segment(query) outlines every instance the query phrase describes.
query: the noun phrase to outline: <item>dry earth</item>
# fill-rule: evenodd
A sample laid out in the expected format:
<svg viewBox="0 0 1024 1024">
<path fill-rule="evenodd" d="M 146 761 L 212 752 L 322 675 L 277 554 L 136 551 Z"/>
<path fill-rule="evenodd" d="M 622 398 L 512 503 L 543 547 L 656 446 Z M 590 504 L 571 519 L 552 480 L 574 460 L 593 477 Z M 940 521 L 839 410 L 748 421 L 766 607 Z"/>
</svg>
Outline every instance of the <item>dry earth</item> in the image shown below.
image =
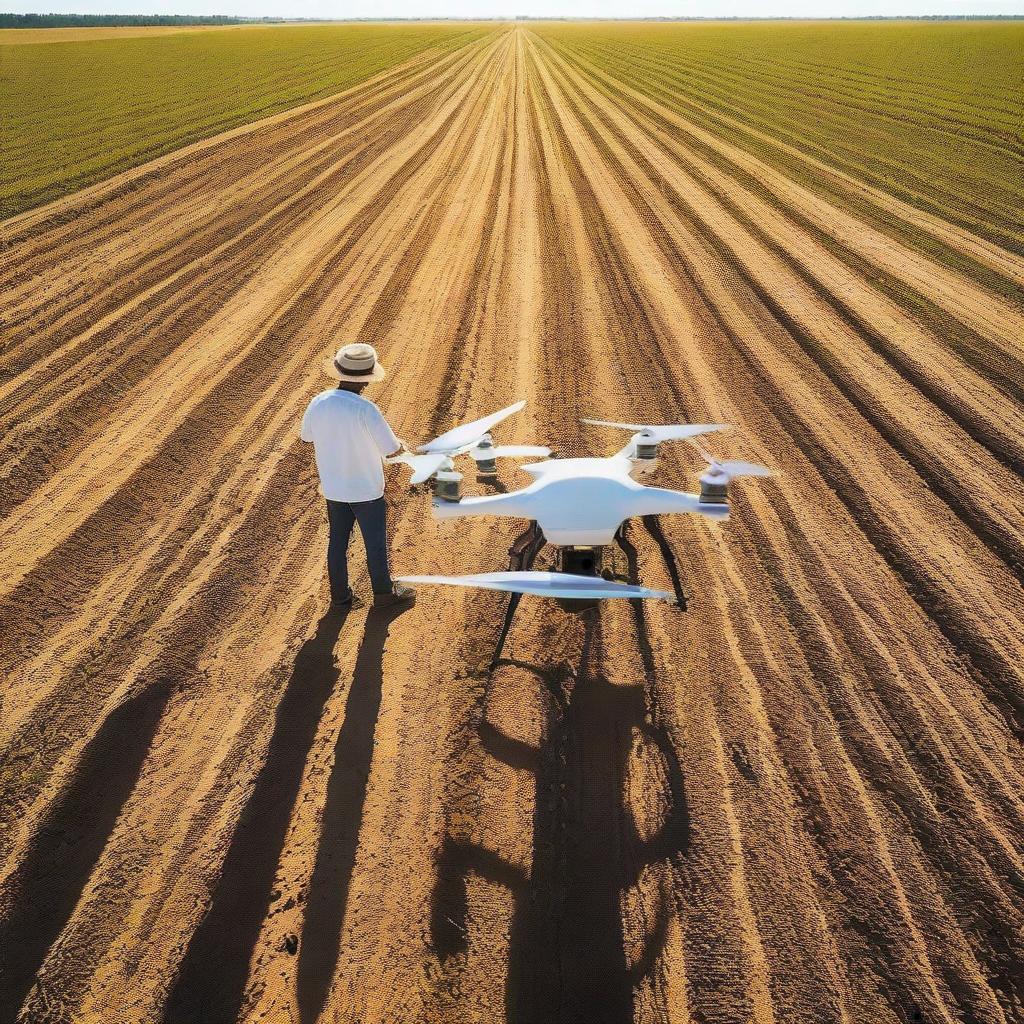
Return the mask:
<svg viewBox="0 0 1024 1024">
<path fill-rule="evenodd" d="M 5 319 L 0 371 L 2 562 L 0 566 L 0 1021 L 336 1021 L 1007 1022 L 1024 1016 L 1021 738 L 1024 721 L 1023 315 L 1005 296 L 1024 280 L 1022 261 L 988 241 L 866 189 L 864 196 L 1006 280 L 1002 295 L 882 233 L 739 149 L 521 29 L 500 29 L 450 55 L 426 54 L 340 96 L 219 137 L 3 224 Z M 688 615 L 661 604 L 608 604 L 589 617 L 526 598 L 499 668 L 486 670 L 504 604 L 500 595 L 425 590 L 412 611 L 325 616 L 325 520 L 308 449 L 296 438 L 300 410 L 323 383 L 318 364 L 339 339 L 373 342 L 392 370 L 375 397 L 410 442 L 525 397 L 503 440 L 550 442 L 563 453 L 608 452 L 622 438 L 576 424 L 579 416 L 735 422 L 715 450 L 783 468 L 781 479 L 738 485 L 732 523 L 666 520 L 666 549 L 693 601 Z M 438 524 L 397 474 L 391 483 L 394 563 L 403 572 L 499 569 L 515 523 Z M 669 582 L 659 545 L 637 522 L 629 532 L 645 580 Z M 928 297 L 930 315 L 875 287 L 875 267 Z M 667 455 L 658 480 L 685 487 L 699 467 L 692 451 Z"/>
</svg>

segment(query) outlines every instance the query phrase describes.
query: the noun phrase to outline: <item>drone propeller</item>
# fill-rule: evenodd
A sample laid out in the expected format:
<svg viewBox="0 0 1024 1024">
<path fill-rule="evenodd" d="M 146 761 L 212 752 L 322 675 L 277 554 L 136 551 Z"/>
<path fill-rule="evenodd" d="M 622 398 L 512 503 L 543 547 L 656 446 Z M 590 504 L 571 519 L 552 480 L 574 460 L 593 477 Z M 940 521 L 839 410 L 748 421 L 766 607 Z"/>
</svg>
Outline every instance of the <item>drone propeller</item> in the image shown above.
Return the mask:
<svg viewBox="0 0 1024 1024">
<path fill-rule="evenodd" d="M 626 430 L 641 434 L 644 438 L 657 443 L 672 440 L 682 440 L 708 433 L 728 429 L 729 424 L 683 424 L 651 425 L 624 423 L 591 419 L 581 419 L 583 424 L 602 426 Z"/>
<path fill-rule="evenodd" d="M 420 452 L 434 453 L 441 452 L 452 454 L 458 449 L 472 444 L 480 439 L 493 427 L 508 417 L 524 408 L 527 403 L 522 400 L 498 412 L 452 429 L 418 448 Z"/>
<path fill-rule="evenodd" d="M 768 467 L 740 460 L 721 460 L 713 456 L 698 445 L 694 444 L 709 467 L 703 476 L 728 482 L 737 477 L 745 476 L 756 477 L 774 477 L 777 473 Z"/>
<path fill-rule="evenodd" d="M 767 467 L 740 460 L 727 460 L 723 461 L 715 460 L 711 464 L 713 468 L 727 475 L 730 479 L 741 476 L 760 477 L 772 477 L 776 475 L 775 471 Z"/>
<path fill-rule="evenodd" d="M 405 452 L 398 455 L 390 457 L 385 460 L 388 464 L 406 464 L 412 469 L 412 475 L 409 481 L 411 485 L 423 483 L 450 461 L 448 454 L 444 452 L 423 454 L 418 455 Z"/>
<path fill-rule="evenodd" d="M 479 463 L 486 463 L 498 457 L 548 457 L 552 450 L 544 446 L 528 445 L 515 445 L 493 446 L 489 430 L 508 417 L 525 407 L 525 401 L 520 401 L 498 412 L 452 429 L 416 449 L 419 454 L 405 452 L 385 459 L 389 463 L 400 463 L 408 465 L 412 470 L 411 484 L 423 483 L 440 470 L 450 470 L 454 468 L 451 458 L 466 453 Z"/>
<path fill-rule="evenodd" d="M 531 457 L 548 457 L 551 453 L 551 449 L 545 446 L 525 445 L 500 445 L 488 448 L 478 446 L 471 449 L 467 453 L 475 460 L 479 462 L 498 457 L 510 457 L 514 458 Z"/>
<path fill-rule="evenodd" d="M 676 601 L 675 593 L 650 589 L 646 587 L 609 581 L 599 577 L 540 571 L 508 571 L 455 576 L 431 575 L 395 577 L 397 581 L 415 584 L 440 584 L 536 595 L 543 597 L 586 600 L 621 598 L 627 599 L 648 598 Z"/>
</svg>

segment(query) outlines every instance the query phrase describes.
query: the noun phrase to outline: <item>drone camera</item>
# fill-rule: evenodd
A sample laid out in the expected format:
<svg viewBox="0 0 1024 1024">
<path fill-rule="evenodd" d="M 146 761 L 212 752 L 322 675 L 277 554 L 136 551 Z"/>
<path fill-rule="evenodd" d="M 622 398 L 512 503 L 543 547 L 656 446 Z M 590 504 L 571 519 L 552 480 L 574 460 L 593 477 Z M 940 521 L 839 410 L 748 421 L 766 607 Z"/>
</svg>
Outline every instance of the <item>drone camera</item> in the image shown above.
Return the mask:
<svg viewBox="0 0 1024 1024">
<path fill-rule="evenodd" d="M 453 503 L 461 501 L 461 488 L 462 474 L 456 471 L 440 471 L 435 474 L 433 485 L 434 496 L 439 500 Z"/>
<path fill-rule="evenodd" d="M 636 459 L 642 461 L 652 461 L 657 459 L 658 446 L 658 442 L 641 440 L 636 442 L 635 451 Z"/>
<path fill-rule="evenodd" d="M 601 568 L 601 549 L 597 547 L 569 546 L 560 549 L 559 554 L 560 571 L 568 574 L 590 576 L 597 576 Z"/>
</svg>

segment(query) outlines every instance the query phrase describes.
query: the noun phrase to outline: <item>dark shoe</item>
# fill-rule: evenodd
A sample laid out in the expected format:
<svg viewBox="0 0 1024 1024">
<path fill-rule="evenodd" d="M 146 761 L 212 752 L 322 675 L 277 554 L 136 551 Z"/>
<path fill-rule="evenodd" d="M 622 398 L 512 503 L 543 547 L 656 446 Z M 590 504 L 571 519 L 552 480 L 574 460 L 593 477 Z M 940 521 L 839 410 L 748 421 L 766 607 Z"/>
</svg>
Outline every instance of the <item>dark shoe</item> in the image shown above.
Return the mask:
<svg viewBox="0 0 1024 1024">
<path fill-rule="evenodd" d="M 398 605 L 415 603 L 416 597 L 415 588 L 397 583 L 393 585 L 392 593 L 375 595 L 374 603 L 376 607 L 388 607 Z"/>
<path fill-rule="evenodd" d="M 353 607 L 354 601 L 354 596 L 353 591 L 349 589 L 346 596 L 339 598 L 332 598 L 330 607 L 333 609 L 349 609 Z"/>
</svg>

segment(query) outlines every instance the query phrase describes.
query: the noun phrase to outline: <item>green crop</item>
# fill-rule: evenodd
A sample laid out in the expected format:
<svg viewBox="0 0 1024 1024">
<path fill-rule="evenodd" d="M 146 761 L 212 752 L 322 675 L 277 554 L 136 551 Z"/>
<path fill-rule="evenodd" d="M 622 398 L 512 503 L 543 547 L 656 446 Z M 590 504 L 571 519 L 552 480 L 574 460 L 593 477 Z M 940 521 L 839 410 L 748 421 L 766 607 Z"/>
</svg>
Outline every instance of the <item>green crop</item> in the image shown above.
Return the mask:
<svg viewBox="0 0 1024 1024">
<path fill-rule="evenodd" d="M 0 108 L 3 112 L 3 162 L 0 166 L 0 217 L 9 216 L 204 137 L 347 88 L 429 48 L 452 48 L 489 30 L 476 24 L 346 24 L 244 28 L 26 45 L 0 45 Z"/>
<path fill-rule="evenodd" d="M 1024 250 L 1024 138 L 1024 23 L 1017 21 L 818 22 L 556 23 L 531 25 L 533 31 L 576 65 L 594 67 L 668 106 L 696 124 L 739 145 L 871 220 L 879 215 L 855 193 L 808 163 L 806 156 L 1016 251 Z"/>
</svg>

